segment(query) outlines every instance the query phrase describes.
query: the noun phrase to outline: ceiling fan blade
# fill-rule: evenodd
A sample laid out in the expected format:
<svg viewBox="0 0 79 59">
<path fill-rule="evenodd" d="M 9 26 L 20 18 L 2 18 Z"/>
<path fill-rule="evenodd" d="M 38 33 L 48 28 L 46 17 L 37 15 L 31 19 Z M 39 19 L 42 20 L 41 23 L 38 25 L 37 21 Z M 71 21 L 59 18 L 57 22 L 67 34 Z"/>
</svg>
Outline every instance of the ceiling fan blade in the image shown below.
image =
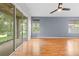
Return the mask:
<svg viewBox="0 0 79 59">
<path fill-rule="evenodd" d="M 69 8 L 64 8 L 61 10 L 69 11 L 71 9 Z"/>
<path fill-rule="evenodd" d="M 51 12 L 49 13 L 51 14 L 57 11 L 59 9 L 57 9 Z"/>
</svg>

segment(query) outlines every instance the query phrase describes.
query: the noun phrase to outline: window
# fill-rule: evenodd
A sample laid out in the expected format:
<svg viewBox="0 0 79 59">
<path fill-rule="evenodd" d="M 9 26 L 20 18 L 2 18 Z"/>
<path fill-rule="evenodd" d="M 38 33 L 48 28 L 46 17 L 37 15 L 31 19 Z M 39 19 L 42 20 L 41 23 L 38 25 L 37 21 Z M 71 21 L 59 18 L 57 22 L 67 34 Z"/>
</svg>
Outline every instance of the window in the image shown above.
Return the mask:
<svg viewBox="0 0 79 59">
<path fill-rule="evenodd" d="M 9 40 L 13 39 L 13 21 L 12 17 L 6 14 L 2 13 L 0 13 L 0 43 L 2 43 Z"/>
<path fill-rule="evenodd" d="M 68 31 L 70 33 L 79 33 L 79 20 L 72 20 L 74 21 L 70 21 L 72 22 L 67 25 L 69 26 Z"/>
<path fill-rule="evenodd" d="M 40 21 L 36 19 L 37 20 L 33 20 L 32 25 L 32 32 L 35 33 L 39 33 L 40 31 Z"/>
<path fill-rule="evenodd" d="M 20 39 L 26 38 L 28 33 L 28 24 L 27 26 L 28 22 L 27 24 L 27 19 L 20 19 L 19 22 L 19 27 L 20 35 Z"/>
<path fill-rule="evenodd" d="M 25 19 L 23 19 L 23 39 L 25 39 L 28 35 L 27 36 L 28 32 L 28 23 L 27 18 Z"/>
</svg>

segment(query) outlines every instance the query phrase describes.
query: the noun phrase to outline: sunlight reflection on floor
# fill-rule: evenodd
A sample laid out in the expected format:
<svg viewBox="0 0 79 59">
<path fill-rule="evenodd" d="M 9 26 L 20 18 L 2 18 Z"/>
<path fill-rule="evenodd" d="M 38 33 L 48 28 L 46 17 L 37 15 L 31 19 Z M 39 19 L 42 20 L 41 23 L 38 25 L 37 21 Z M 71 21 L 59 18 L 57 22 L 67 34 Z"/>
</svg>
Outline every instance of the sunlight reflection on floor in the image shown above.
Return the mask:
<svg viewBox="0 0 79 59">
<path fill-rule="evenodd" d="M 33 52 L 33 55 L 40 55 L 39 51 L 40 53 L 40 39 L 37 40 L 33 41 L 32 46 L 33 51 L 32 49 Z"/>
<path fill-rule="evenodd" d="M 67 55 L 79 55 L 79 44 L 78 40 L 74 39 L 76 40 L 71 40 L 73 39 L 67 41 L 67 53 L 66 51 Z"/>
</svg>

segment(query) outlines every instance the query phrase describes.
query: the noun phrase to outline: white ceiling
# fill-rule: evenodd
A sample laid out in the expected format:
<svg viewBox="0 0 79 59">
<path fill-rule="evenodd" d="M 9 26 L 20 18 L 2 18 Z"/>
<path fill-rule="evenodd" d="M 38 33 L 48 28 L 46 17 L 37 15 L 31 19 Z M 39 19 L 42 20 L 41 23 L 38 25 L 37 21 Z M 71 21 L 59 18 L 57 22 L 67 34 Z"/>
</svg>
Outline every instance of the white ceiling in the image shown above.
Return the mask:
<svg viewBox="0 0 79 59">
<path fill-rule="evenodd" d="M 56 12 L 52 14 L 49 14 L 51 11 L 56 9 L 57 7 L 57 3 L 30 3 L 26 4 L 27 6 L 30 10 L 31 15 L 34 16 L 62 16 L 60 17 L 65 16 L 72 16 L 70 17 L 77 16 L 75 17 L 79 16 L 79 3 L 66 3 L 62 4 L 65 6 L 63 7 L 71 8 L 71 10 L 70 11 L 66 11 Z"/>
<path fill-rule="evenodd" d="M 28 12 L 30 12 L 28 8 L 25 3 L 17 3 L 13 5 L 17 6 L 15 7 L 18 8 L 26 17 L 31 14 Z"/>
<path fill-rule="evenodd" d="M 54 17 L 52 16 L 57 17 L 67 17 L 65 16 L 70 17 L 78 17 L 79 15 L 79 3 L 63 3 L 64 7 L 67 8 L 65 7 L 72 9 L 69 11 L 64 11 L 58 12 L 58 11 L 52 14 L 49 14 L 49 13 L 57 8 L 57 4 L 59 3 L 25 3 L 24 6 L 22 7 L 20 8 L 23 8 L 24 7 L 24 10 L 26 9 L 26 6 L 27 7 L 29 11 L 32 17 L 33 16 L 46 17 Z M 25 12 L 29 12 L 28 11 L 24 11 Z"/>
</svg>

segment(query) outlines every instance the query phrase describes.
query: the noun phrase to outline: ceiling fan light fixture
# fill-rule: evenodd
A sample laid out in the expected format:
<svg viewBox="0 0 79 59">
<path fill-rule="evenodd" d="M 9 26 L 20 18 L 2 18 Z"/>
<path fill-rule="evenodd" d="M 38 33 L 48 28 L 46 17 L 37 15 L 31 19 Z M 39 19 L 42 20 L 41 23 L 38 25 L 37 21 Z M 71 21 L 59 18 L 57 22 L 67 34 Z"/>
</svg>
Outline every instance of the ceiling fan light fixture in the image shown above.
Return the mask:
<svg viewBox="0 0 79 59">
<path fill-rule="evenodd" d="M 58 11 L 62 11 L 62 9 L 58 9 Z"/>
<path fill-rule="evenodd" d="M 64 6 L 62 5 L 58 6 L 62 8 Z"/>
</svg>

